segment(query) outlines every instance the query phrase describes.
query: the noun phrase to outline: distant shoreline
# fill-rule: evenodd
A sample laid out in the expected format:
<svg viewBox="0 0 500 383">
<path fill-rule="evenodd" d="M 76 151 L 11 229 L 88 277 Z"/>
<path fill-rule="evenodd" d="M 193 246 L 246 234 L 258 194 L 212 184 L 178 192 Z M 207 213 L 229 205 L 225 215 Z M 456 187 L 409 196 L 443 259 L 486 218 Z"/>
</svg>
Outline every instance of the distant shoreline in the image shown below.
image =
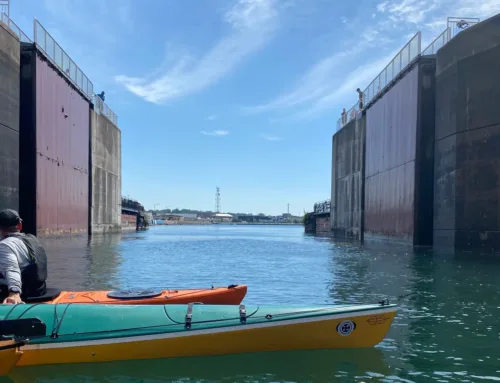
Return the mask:
<svg viewBox="0 0 500 383">
<path fill-rule="evenodd" d="M 208 222 L 186 221 L 170 221 L 173 223 L 151 224 L 149 226 L 169 226 L 192 225 L 202 225 L 200 226 L 207 225 L 246 225 L 251 226 L 260 225 L 264 225 L 268 226 L 272 225 L 279 226 L 303 226 L 303 223 L 280 223 L 276 222 L 270 223 L 250 223 L 228 222 L 224 222 L 218 223 Z"/>
</svg>

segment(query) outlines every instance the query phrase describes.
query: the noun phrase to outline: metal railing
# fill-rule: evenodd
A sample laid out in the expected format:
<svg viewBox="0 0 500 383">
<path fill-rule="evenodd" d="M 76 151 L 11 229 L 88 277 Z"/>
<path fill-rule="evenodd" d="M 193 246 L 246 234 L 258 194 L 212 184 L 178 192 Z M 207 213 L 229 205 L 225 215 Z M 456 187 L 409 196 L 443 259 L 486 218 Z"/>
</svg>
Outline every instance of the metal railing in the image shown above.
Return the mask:
<svg viewBox="0 0 500 383">
<path fill-rule="evenodd" d="M 439 49 L 446 44 L 449 40 L 450 28 L 448 28 L 445 30 L 434 40 L 429 45 L 422 53 L 423 56 L 436 54 L 438 49 Z"/>
<path fill-rule="evenodd" d="M 359 103 L 357 103 L 347 111 L 342 113 L 341 116 L 337 122 L 337 127 L 336 131 L 340 130 L 341 128 L 349 122 L 355 119 L 358 112 L 359 111 L 360 111 L 359 107 Z"/>
<path fill-rule="evenodd" d="M 9 0 L 0 0 L 0 14 L 3 13 L 4 13 L 8 16 L 10 16 L 10 12 Z"/>
<path fill-rule="evenodd" d="M 0 21 L 4 24 L 13 32 L 14 32 L 21 42 L 32 43 L 32 41 L 9 17 L 5 12 L 0 12 L 0 16 Z M 3 9 L 0 6 L 0 11 Z"/>
<path fill-rule="evenodd" d="M 402 72 L 410 65 L 412 64 L 415 59 L 419 57 L 421 50 L 421 33 L 417 32 L 403 48 L 399 52 L 394 58 L 365 90 L 364 92 L 365 96 L 364 104 L 367 105 L 388 85 Z"/>
<path fill-rule="evenodd" d="M 92 96 L 92 101 L 94 105 L 94 111 L 99 114 L 101 114 L 105 116 L 112 122 L 117 126 L 117 116 L 109 107 L 99 96 L 94 93 Z"/>
<path fill-rule="evenodd" d="M 464 18 L 452 17 L 448 17 L 447 21 L 448 25 L 448 27 L 450 30 L 449 41 L 465 29 L 469 28 L 471 26 L 480 22 L 480 18 Z"/>
<path fill-rule="evenodd" d="M 438 49 L 445 45 L 463 30 L 474 24 L 481 22 L 479 18 L 468 18 L 448 17 L 447 22 L 447 27 L 423 52 L 421 49 L 421 32 L 416 33 L 387 66 L 363 92 L 363 109 L 375 98 L 402 72 L 420 56 L 436 54 Z M 362 110 L 358 102 L 353 107 L 346 112 L 342 112 L 341 116 L 337 122 L 336 131 L 338 131 L 351 121 L 356 118 L 357 113 Z"/>
<path fill-rule="evenodd" d="M 331 209 L 331 200 L 326 200 L 324 201 L 318 202 L 314 204 L 314 214 L 323 214 L 330 213 Z"/>
<path fill-rule="evenodd" d="M 130 198 L 124 197 L 122 197 L 122 199 L 121 204 L 123 208 L 126 208 L 141 211 L 145 211 L 144 207 L 141 203 L 136 200 Z"/>
<path fill-rule="evenodd" d="M 47 58 L 64 73 L 71 82 L 91 100 L 94 93 L 93 90 L 93 84 L 62 48 L 39 22 L 35 18 L 34 23 L 34 41 L 40 51 L 44 53 Z"/>
<path fill-rule="evenodd" d="M 448 19 L 448 26 L 437 38 L 432 41 L 426 49 L 422 52 L 422 56 L 432 55 L 436 54 L 439 49 L 445 45 L 452 39 L 462 31 L 472 25 L 480 22 L 480 18 L 458 18 L 452 17 Z"/>
<path fill-rule="evenodd" d="M 403 71 L 417 58 L 419 57 L 421 50 L 421 33 L 417 32 L 372 82 L 368 86 L 363 93 L 363 108 L 373 100 L 377 96 Z M 337 122 L 337 131 L 339 130 L 349 122 L 355 118 L 357 113 L 362 110 L 358 101 L 347 113 L 342 115 Z"/>
</svg>

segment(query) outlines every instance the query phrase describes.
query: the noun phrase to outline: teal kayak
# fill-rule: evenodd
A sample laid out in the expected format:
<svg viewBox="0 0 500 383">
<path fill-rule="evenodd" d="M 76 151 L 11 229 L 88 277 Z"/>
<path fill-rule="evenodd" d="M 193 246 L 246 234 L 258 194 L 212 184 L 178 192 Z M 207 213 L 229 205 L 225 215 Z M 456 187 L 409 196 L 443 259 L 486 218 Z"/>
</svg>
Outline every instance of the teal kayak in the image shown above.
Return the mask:
<svg viewBox="0 0 500 383">
<path fill-rule="evenodd" d="M 289 350 L 371 347 L 383 340 L 396 314 L 396 305 L 380 303 L 371 305 L 318 306 L 305 307 L 263 306 L 236 306 L 192 304 L 184 305 L 136 305 L 46 304 L 0 305 L 0 334 L 26 343 L 18 348 L 23 353 L 16 366 L 114 361 L 210 355 Z"/>
</svg>

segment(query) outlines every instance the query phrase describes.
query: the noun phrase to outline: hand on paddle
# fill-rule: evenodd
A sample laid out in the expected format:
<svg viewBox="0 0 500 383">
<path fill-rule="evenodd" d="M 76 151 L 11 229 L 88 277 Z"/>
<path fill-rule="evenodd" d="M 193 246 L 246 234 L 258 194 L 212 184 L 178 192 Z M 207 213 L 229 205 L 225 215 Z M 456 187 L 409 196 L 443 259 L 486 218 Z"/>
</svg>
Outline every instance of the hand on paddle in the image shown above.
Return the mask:
<svg viewBox="0 0 500 383">
<path fill-rule="evenodd" d="M 10 293 L 8 297 L 3 300 L 3 304 L 20 304 L 24 303 L 21 298 L 19 293 Z"/>
</svg>

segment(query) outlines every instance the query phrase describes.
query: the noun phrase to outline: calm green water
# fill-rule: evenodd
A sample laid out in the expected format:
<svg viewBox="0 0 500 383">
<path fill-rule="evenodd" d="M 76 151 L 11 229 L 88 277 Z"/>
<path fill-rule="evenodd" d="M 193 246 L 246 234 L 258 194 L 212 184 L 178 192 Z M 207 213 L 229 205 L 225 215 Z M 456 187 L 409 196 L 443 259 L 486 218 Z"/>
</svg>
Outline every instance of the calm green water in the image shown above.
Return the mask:
<svg viewBox="0 0 500 383">
<path fill-rule="evenodd" d="M 15 382 L 301 382 L 475 382 L 500 381 L 500 345 L 498 319 L 500 315 L 500 258 L 481 256 L 473 253 L 457 255 L 432 252 L 416 252 L 403 248 L 375 245 L 360 247 L 305 235 L 302 227 L 270 226 L 211 226 L 152 227 L 148 232 L 94 238 L 89 242 L 83 239 L 47 240 L 45 244 L 50 254 L 50 285 L 68 289 L 87 289 L 149 287 L 189 288 L 215 285 L 248 284 L 249 290 L 244 302 L 248 304 L 296 304 L 371 303 L 387 297 L 394 301 L 399 299 L 400 311 L 386 339 L 376 348 L 360 350 L 290 352 L 85 365 L 18 369 L 10 379 Z"/>
</svg>

